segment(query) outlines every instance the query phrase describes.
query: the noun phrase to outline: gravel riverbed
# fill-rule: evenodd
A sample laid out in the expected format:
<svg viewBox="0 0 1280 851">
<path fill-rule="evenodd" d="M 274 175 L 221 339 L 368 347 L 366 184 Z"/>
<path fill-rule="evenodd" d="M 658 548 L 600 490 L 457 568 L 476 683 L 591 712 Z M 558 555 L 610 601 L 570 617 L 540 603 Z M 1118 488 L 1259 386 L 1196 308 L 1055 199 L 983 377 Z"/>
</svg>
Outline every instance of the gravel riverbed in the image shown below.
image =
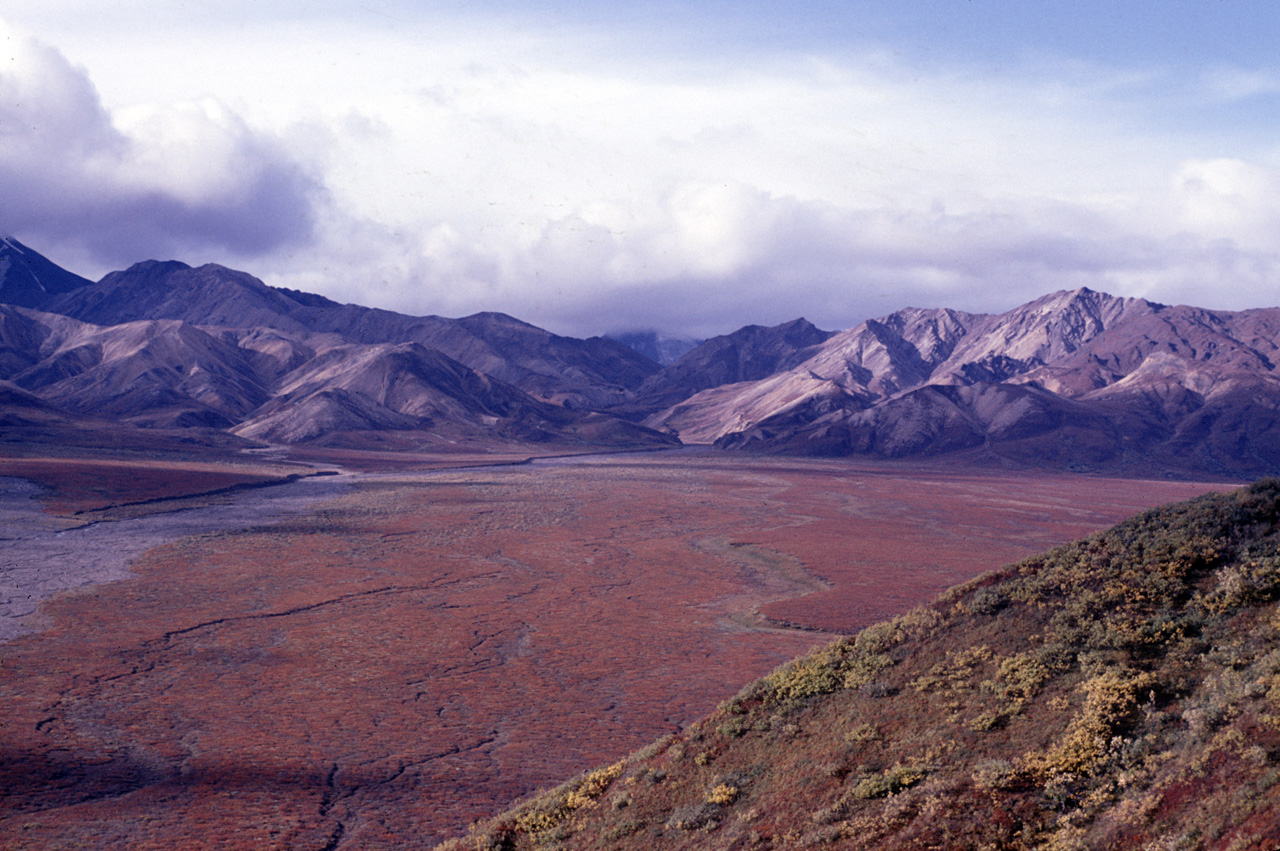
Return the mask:
<svg viewBox="0 0 1280 851">
<path fill-rule="evenodd" d="M 97 522 L 71 529 L 40 510 L 39 487 L 23 479 L 0 477 L 0 643 L 46 627 L 37 609 L 42 601 L 62 591 L 128 578 L 132 562 L 148 550 L 186 536 L 260 525 L 305 512 L 313 505 L 348 492 L 353 486 L 354 477 L 343 475 L 304 478 L 276 486 L 248 490 L 236 495 L 230 503 L 180 510 L 131 519 Z"/>
</svg>

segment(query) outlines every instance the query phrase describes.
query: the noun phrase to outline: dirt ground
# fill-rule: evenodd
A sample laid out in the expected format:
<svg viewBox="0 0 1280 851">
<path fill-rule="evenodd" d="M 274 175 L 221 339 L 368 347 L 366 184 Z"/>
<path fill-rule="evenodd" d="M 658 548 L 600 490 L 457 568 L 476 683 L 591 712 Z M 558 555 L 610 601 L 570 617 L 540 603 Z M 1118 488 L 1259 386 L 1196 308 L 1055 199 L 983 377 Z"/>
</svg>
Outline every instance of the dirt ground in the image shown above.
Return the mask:
<svg viewBox="0 0 1280 851">
<path fill-rule="evenodd" d="M 41 607 L 49 628 L 0 646 L 0 847 L 19 849 L 105 848 L 358 849 L 427 847 L 528 792 L 613 759 L 706 712 L 751 679 L 830 637 L 898 613 L 977 573 L 1111 524 L 1139 509 L 1220 488 L 1205 484 L 947 471 L 926 466 L 732 457 L 695 452 L 561 459 L 516 466 L 360 475 L 353 490 L 297 515 L 183 538 L 142 553 L 128 579 L 60 593 Z"/>
</svg>

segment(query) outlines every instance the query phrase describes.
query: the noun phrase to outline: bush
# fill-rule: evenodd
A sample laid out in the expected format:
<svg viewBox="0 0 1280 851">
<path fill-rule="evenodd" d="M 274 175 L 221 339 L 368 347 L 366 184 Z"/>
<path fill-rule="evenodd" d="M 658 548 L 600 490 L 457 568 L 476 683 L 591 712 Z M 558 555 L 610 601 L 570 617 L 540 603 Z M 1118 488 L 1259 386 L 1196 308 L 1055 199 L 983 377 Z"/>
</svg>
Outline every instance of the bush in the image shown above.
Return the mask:
<svg viewBox="0 0 1280 851">
<path fill-rule="evenodd" d="M 704 802 L 703 803 L 677 808 L 668 819 L 666 823 L 666 827 L 686 831 L 692 831 L 711 826 L 716 823 L 716 819 L 722 809 L 717 805 Z"/>
<path fill-rule="evenodd" d="M 864 778 L 850 791 L 855 798 L 871 799 L 889 796 L 916 785 L 927 776 L 927 772 L 923 767 L 914 765 L 898 765 L 882 774 Z"/>
<path fill-rule="evenodd" d="M 1086 695 L 1085 704 L 1080 714 L 1072 722 L 1063 741 L 1043 755 L 1029 757 L 1026 761 L 1027 768 L 1045 778 L 1074 778 L 1091 775 L 1103 764 L 1112 752 L 1112 741 L 1123 728 L 1141 702 L 1154 695 L 1156 680 L 1152 674 L 1113 668 L 1088 680 L 1080 686 Z"/>
<path fill-rule="evenodd" d="M 545 834 L 555 830 L 575 812 L 593 804 L 622 772 L 626 762 L 619 762 L 608 767 L 589 772 L 539 798 L 517 811 L 515 815 L 515 830 L 531 834 Z"/>
<path fill-rule="evenodd" d="M 725 783 L 720 783 L 713 788 L 709 793 L 706 800 L 707 803 L 719 805 L 728 805 L 736 801 L 740 794 L 740 790 L 735 786 Z"/>
</svg>

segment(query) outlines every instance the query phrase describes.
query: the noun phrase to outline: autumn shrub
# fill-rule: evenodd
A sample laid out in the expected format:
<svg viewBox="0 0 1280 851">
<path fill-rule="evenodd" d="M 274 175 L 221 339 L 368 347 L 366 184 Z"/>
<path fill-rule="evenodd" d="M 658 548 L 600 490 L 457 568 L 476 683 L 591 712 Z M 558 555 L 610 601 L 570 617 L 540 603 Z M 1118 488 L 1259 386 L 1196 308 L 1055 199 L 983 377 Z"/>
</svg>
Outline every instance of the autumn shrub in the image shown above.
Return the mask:
<svg viewBox="0 0 1280 851">
<path fill-rule="evenodd" d="M 823 651 L 818 652 L 785 664 L 765 678 L 766 687 L 773 697 L 781 701 L 796 701 L 832 692 L 842 686 L 842 678 L 834 665 L 832 655 Z"/>
<path fill-rule="evenodd" d="M 856 798 L 865 799 L 880 798 L 895 794 L 919 783 L 926 777 L 928 772 L 924 767 L 916 765 L 898 765 L 880 774 L 863 778 L 851 789 L 851 795 Z"/>
<path fill-rule="evenodd" d="M 696 804 L 685 805 L 674 810 L 665 823 L 665 827 L 686 831 L 692 831 L 711 826 L 716 823 L 722 809 L 719 805 L 710 803 L 704 801 Z"/>
<path fill-rule="evenodd" d="M 1005 726 L 1010 717 L 1010 712 L 1004 708 L 985 711 L 974 717 L 968 724 L 969 729 L 975 732 L 985 732 Z"/>
<path fill-rule="evenodd" d="M 911 638 L 919 638 L 931 633 L 942 619 L 935 610 L 922 607 L 891 620 L 868 627 L 854 637 L 841 639 L 808 655 L 786 663 L 764 678 L 746 687 L 723 708 L 730 713 L 756 699 L 782 705 L 785 710 L 794 710 L 806 700 L 843 689 L 859 688 L 868 684 L 895 661 L 889 653 Z"/>
<path fill-rule="evenodd" d="M 1029 756 L 1026 760 L 1027 769 L 1044 778 L 1077 778 L 1093 774 L 1114 751 L 1116 738 L 1142 701 L 1154 701 L 1157 679 L 1149 672 L 1136 672 L 1123 669 L 1110 669 L 1084 682 L 1081 687 L 1086 697 L 1082 711 L 1071 723 L 1063 740 L 1043 754 Z"/>
<path fill-rule="evenodd" d="M 610 766 L 586 773 L 531 802 L 514 813 L 514 831 L 532 834 L 545 834 L 555 829 L 568 819 L 574 812 L 592 805 L 621 774 L 625 766 L 625 760 Z"/>
<path fill-rule="evenodd" d="M 911 685 L 916 692 L 931 692 L 962 691 L 971 689 L 976 684 L 974 680 L 976 670 L 992 659 L 992 651 L 988 646 L 982 645 L 959 651 L 948 652 L 945 658 L 934 666 L 925 674 L 912 681 Z"/>
<path fill-rule="evenodd" d="M 645 821 L 638 819 L 626 819 L 608 828 L 602 833 L 602 837 L 607 841 L 617 841 L 631 835 L 641 831 L 648 825 Z"/>
<path fill-rule="evenodd" d="M 969 613 L 975 615 L 992 615 L 1008 606 L 1010 601 L 1008 595 L 1003 587 L 994 587 L 988 586 L 978 590 L 962 602 L 962 608 Z"/>
<path fill-rule="evenodd" d="M 873 724 L 864 722 L 851 729 L 845 736 L 845 741 L 851 744 L 856 744 L 871 741 L 878 739 L 880 734 L 878 728 Z"/>
<path fill-rule="evenodd" d="M 1001 758 L 990 758 L 979 761 L 974 767 L 971 776 L 972 781 L 978 788 L 990 791 L 1000 790 L 1015 782 L 1018 774 L 1017 770 L 1009 760 Z"/>
<path fill-rule="evenodd" d="M 1206 601 L 1206 605 L 1213 613 L 1221 613 L 1243 605 L 1269 601 L 1280 595 L 1280 556 L 1274 553 L 1256 554 L 1249 553 L 1241 562 L 1229 565 L 1218 571 L 1216 588 Z"/>
<path fill-rule="evenodd" d="M 713 787 L 706 799 L 707 803 L 718 805 L 728 805 L 734 803 L 740 795 L 740 791 L 738 787 L 731 784 L 722 782 Z"/>
<path fill-rule="evenodd" d="M 981 689 L 994 694 L 1004 703 L 1000 711 L 1010 715 L 1019 714 L 1034 697 L 1051 675 L 1050 670 L 1040 659 L 1037 653 L 1023 652 L 1003 659 L 995 676 L 991 679 L 982 682 Z"/>
</svg>

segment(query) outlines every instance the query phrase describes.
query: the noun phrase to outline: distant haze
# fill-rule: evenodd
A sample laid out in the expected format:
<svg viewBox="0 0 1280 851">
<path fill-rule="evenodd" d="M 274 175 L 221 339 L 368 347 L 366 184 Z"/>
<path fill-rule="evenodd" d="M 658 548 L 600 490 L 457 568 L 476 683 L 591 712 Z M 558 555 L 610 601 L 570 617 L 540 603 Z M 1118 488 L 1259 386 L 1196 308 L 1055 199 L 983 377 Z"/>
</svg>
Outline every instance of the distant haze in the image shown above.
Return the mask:
<svg viewBox="0 0 1280 851">
<path fill-rule="evenodd" d="M 833 331 L 910 305 L 1001 312 L 1049 291 L 1087 286 L 1120 295 L 1228 309 L 1278 304 L 1280 273 L 1280 72 L 1272 49 L 1280 35 L 1280 11 L 1265 3 L 939 2 L 623 2 L 585 12 L 562 0 L 538 0 L 517 13 L 497 2 L 418 4 L 405 0 L 170 3 L 8 0 L 0 15 L 0 228 L 90 279 L 149 258 L 226 263 L 283 286 L 418 315 L 502 311 L 562 334 L 650 331 L 698 340 L 752 323 L 774 325 L 800 316 Z"/>
</svg>

